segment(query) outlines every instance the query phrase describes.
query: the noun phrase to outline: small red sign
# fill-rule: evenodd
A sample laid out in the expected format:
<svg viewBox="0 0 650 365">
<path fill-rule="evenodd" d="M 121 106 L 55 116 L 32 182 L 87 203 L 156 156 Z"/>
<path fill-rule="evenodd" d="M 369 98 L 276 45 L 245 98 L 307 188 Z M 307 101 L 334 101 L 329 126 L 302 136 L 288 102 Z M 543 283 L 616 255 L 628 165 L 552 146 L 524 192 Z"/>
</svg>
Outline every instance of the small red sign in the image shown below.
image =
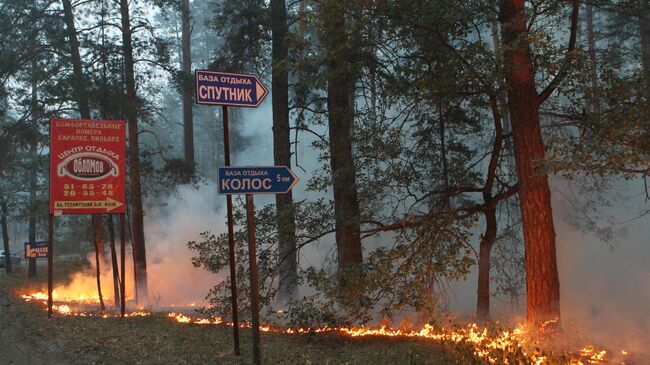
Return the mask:
<svg viewBox="0 0 650 365">
<path fill-rule="evenodd" d="M 125 122 L 108 120 L 81 120 L 52 118 L 51 123 L 50 166 L 50 213 L 55 215 L 66 214 L 124 213 L 126 209 L 125 188 L 125 170 L 126 149 Z"/>
</svg>

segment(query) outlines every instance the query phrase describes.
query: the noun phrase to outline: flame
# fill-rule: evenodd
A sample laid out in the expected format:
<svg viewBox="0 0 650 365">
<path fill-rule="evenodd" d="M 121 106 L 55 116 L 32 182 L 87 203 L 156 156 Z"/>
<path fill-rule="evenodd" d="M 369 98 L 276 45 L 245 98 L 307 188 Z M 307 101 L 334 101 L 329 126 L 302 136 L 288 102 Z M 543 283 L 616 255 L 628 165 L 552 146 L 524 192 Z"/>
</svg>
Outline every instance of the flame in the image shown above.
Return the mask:
<svg viewBox="0 0 650 365">
<path fill-rule="evenodd" d="M 531 340 L 531 334 L 526 325 L 520 325 L 511 330 L 497 333 L 491 332 L 486 328 L 481 328 L 477 323 L 471 323 L 462 327 L 454 328 L 435 327 L 427 323 L 418 330 L 414 330 L 412 325 L 406 321 L 401 322 L 399 328 L 391 328 L 389 320 L 381 320 L 381 327 L 340 327 L 288 328 L 265 324 L 260 326 L 260 331 L 296 335 L 308 333 L 336 333 L 353 338 L 371 336 L 414 338 L 420 338 L 439 342 L 459 344 L 464 343 L 473 345 L 474 354 L 478 357 L 491 363 L 495 363 L 504 360 L 497 357 L 497 353 L 521 352 L 532 363 L 538 365 L 546 364 L 549 360 L 547 356 L 540 354 L 535 348 L 539 345 Z M 53 305 L 53 311 L 61 315 L 68 316 L 115 318 L 120 314 L 102 313 L 98 314 L 77 309 L 78 304 L 98 304 L 98 298 L 87 293 L 74 295 L 67 291 L 64 296 L 58 290 L 52 293 L 57 304 Z M 606 364 L 609 360 L 607 351 L 597 349 L 592 345 L 587 345 L 576 351 L 565 353 L 568 365 Z M 194 317 L 178 312 L 171 312 L 166 315 L 172 321 L 182 324 L 209 325 L 222 325 L 233 326 L 232 322 L 228 322 L 219 317 L 210 318 Z M 36 301 L 46 304 L 48 295 L 42 291 L 20 295 L 24 301 Z M 137 307 L 134 311 L 127 313 L 125 317 L 149 316 L 153 313 Z M 556 320 L 547 322 L 540 326 L 539 331 L 544 331 L 545 327 L 556 322 Z M 197 307 L 195 302 L 188 305 L 171 305 L 171 307 Z M 251 328 L 251 323 L 242 321 L 240 328 Z M 621 349 L 620 354 L 625 357 L 630 354 L 626 351 Z"/>
<path fill-rule="evenodd" d="M 186 323 L 197 324 L 202 325 L 219 324 L 223 323 L 223 319 L 216 317 L 212 320 L 205 318 L 193 318 L 183 314 L 179 313 L 172 312 L 167 314 L 168 318 L 172 319 L 179 323 Z"/>
<path fill-rule="evenodd" d="M 589 362 L 595 364 L 605 361 L 606 356 L 608 351 L 603 350 L 599 351 L 595 349 L 592 345 L 588 345 L 581 349 L 580 353 L 583 357 L 587 357 Z M 627 355 L 626 351 L 621 351 L 622 355 Z"/>
<path fill-rule="evenodd" d="M 494 356 L 494 351 L 499 350 L 505 352 L 519 350 L 534 364 L 539 365 L 545 364 L 550 360 L 547 356 L 528 351 L 529 333 L 525 325 L 520 325 L 511 331 L 504 331 L 496 335 L 489 333 L 488 328 L 481 329 L 477 323 L 471 323 L 464 327 L 457 329 L 436 328 L 429 324 L 425 324 L 423 328 L 416 331 L 390 328 L 383 324 L 380 328 L 362 327 L 344 327 L 336 328 L 328 327 L 306 328 L 292 328 L 274 327 L 268 324 L 260 326 L 260 332 L 284 333 L 289 335 L 311 333 L 337 333 L 351 337 L 380 336 L 386 337 L 423 338 L 439 342 L 461 343 L 461 342 L 474 344 L 474 352 L 476 356 L 493 364 L 501 360 Z M 571 358 L 566 362 L 570 365 L 603 364 L 607 363 L 607 350 L 598 350 L 592 345 L 587 345 L 574 354 L 568 353 Z M 224 324 L 232 326 L 231 322 L 224 322 L 222 318 L 217 318 L 213 321 L 206 319 L 198 319 L 179 313 L 170 313 L 167 317 L 179 323 L 202 324 Z M 250 322 L 242 322 L 239 327 L 246 328 L 251 328 Z M 541 325 L 540 331 L 549 324 L 555 321 Z M 627 356 L 628 352 L 621 350 L 621 354 Z M 401 324 L 405 328 L 411 327 Z"/>
<path fill-rule="evenodd" d="M 53 305 L 53 311 L 57 312 L 64 315 L 68 315 L 72 313 L 72 312 L 69 306 L 67 305 L 60 305 L 62 306 Z"/>
<path fill-rule="evenodd" d="M 134 311 L 136 312 L 127 313 L 126 312 L 125 317 L 141 317 L 150 316 L 151 314 L 151 312 L 143 311 Z"/>
<path fill-rule="evenodd" d="M 26 301 L 36 300 L 45 301 L 49 298 L 48 297 L 47 293 L 41 292 L 36 292 L 38 293 L 23 294 L 21 297 Z"/>
</svg>

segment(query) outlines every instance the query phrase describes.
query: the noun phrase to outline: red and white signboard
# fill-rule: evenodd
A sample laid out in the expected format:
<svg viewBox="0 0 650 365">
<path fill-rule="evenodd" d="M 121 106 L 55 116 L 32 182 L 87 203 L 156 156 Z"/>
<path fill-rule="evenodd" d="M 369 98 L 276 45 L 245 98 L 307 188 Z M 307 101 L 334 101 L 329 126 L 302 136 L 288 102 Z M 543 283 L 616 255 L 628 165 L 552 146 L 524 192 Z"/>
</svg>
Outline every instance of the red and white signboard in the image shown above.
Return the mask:
<svg viewBox="0 0 650 365">
<path fill-rule="evenodd" d="M 68 214 L 124 213 L 126 209 L 125 190 L 125 177 L 126 141 L 124 121 L 62 119 L 53 118 L 51 122 L 50 167 L 50 213 L 55 215 Z"/>
</svg>

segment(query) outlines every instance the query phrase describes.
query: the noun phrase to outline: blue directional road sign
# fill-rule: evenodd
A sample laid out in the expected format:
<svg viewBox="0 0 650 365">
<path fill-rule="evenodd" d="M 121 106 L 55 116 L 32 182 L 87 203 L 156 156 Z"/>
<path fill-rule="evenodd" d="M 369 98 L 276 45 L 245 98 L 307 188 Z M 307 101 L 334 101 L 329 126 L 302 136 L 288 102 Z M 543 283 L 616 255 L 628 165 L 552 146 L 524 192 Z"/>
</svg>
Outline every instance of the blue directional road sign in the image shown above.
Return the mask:
<svg viewBox="0 0 650 365">
<path fill-rule="evenodd" d="M 287 193 L 298 182 L 299 178 L 286 166 L 268 166 L 264 167 L 218 167 L 218 194 L 276 194 Z"/>
<path fill-rule="evenodd" d="M 258 107 L 269 92 L 256 75 L 227 73 L 202 70 L 195 70 L 196 86 L 196 102 L 200 104 L 223 105 L 245 107 Z"/>
<path fill-rule="evenodd" d="M 47 258 L 48 254 L 48 241 L 38 241 L 31 244 L 27 242 L 24 243 L 25 253 L 25 258 Z"/>
</svg>

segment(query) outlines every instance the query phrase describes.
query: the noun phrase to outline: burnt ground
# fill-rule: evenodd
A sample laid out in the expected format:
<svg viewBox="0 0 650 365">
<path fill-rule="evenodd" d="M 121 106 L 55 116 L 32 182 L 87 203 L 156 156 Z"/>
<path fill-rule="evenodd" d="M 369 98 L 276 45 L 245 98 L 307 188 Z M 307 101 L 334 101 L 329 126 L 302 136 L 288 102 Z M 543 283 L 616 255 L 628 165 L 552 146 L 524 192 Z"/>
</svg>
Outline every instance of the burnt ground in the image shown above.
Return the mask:
<svg viewBox="0 0 650 365">
<path fill-rule="evenodd" d="M 223 325 L 213 326 L 176 323 L 167 318 L 165 312 L 146 317 L 120 318 L 78 317 L 56 315 L 48 320 L 44 304 L 36 302 L 24 302 L 19 297 L 20 292 L 45 289 L 44 276 L 34 280 L 26 280 L 20 268 L 11 278 L 0 273 L 0 365 L 26 365 L 157 364 L 211 364 L 238 365 L 251 364 L 252 343 L 250 330 L 240 329 L 242 356 L 233 355 L 232 328 Z M 276 333 L 262 333 L 262 364 L 281 364 L 330 365 L 339 364 L 360 365 L 427 364 L 436 365 L 485 364 L 473 355 L 473 349 L 467 345 L 442 344 L 423 339 L 373 337 L 353 338 L 333 333 L 291 335 Z M 515 352 L 499 355 L 510 364 L 526 364 L 520 353 Z M 547 364 L 570 364 L 567 358 L 552 355 Z M 626 358 L 625 364 L 646 364 L 648 359 Z M 62 284 L 67 276 L 66 270 L 59 270 L 58 282 Z M 79 270 L 73 264 L 68 271 Z"/>
<path fill-rule="evenodd" d="M 50 365 L 85 364 L 250 364 L 252 356 L 250 330 L 240 330 L 242 356 L 233 356 L 232 328 L 225 326 L 205 326 L 174 323 L 163 314 L 146 317 L 122 318 L 74 317 L 57 316 L 48 320 L 42 304 L 22 302 L 17 295 L 21 288 L 31 287 L 42 288 L 43 283 L 27 281 L 20 272 L 11 277 L 0 274 L 0 364 L 46 364 Z M 321 334 L 291 335 L 271 333 L 262 333 L 262 354 L 263 364 L 424 364 L 482 364 L 475 359 L 470 350 L 416 339 L 376 338 L 352 338 L 335 334 Z"/>
</svg>

